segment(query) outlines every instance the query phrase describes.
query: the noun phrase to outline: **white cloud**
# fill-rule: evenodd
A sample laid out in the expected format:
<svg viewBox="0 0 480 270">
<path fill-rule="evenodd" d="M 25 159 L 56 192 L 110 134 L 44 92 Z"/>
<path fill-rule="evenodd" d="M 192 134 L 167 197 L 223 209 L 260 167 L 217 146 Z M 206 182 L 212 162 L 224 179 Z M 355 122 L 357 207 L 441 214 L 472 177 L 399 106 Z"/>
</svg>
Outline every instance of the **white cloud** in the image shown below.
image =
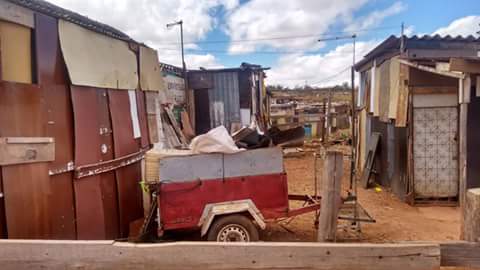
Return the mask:
<svg viewBox="0 0 480 270">
<path fill-rule="evenodd" d="M 188 69 L 197 69 L 201 67 L 208 68 L 223 68 L 224 66 L 218 62 L 218 59 L 214 55 L 210 54 L 185 54 L 185 61 Z M 174 51 L 165 51 L 163 52 L 159 52 L 159 57 L 162 62 L 177 66 L 182 68 L 181 57 L 180 52 Z"/>
<path fill-rule="evenodd" d="M 383 10 L 376 10 L 363 17 L 354 20 L 351 24 L 346 27 L 346 31 L 354 31 L 360 29 L 364 29 L 378 26 L 386 17 L 394 15 L 406 10 L 407 6 L 401 2 L 396 2 L 389 7 Z"/>
<path fill-rule="evenodd" d="M 349 68 L 352 64 L 352 44 L 346 44 L 337 47 L 333 50 L 325 54 L 308 55 L 302 54 L 289 55 L 279 58 L 278 62 L 271 70 L 267 71 L 267 84 L 279 84 L 292 87 L 306 83 L 317 86 L 332 86 L 346 82 L 350 82 L 351 73 Z M 381 41 L 356 42 L 356 52 L 357 60 L 374 48 Z M 345 71 L 340 74 L 337 74 L 341 71 Z"/>
<path fill-rule="evenodd" d="M 324 33 L 332 26 L 336 23 L 347 21 L 355 11 L 365 4 L 369 0 L 338 0 L 334 1 L 328 0 L 303 0 L 289 1 L 267 0 L 252 0 L 234 9 L 227 19 L 226 33 L 230 36 L 232 40 L 247 39 L 261 39 L 267 37 L 277 37 L 294 36 L 310 34 L 320 34 Z M 308 49 L 317 49 L 323 45 L 317 42 L 318 37 L 303 38 L 284 40 L 263 40 L 254 42 L 232 43 L 229 49 L 232 53 L 246 53 L 262 47 L 283 48 L 303 50 Z"/>
<path fill-rule="evenodd" d="M 464 36 L 473 35 L 478 37 L 477 31 L 480 31 L 480 16 L 466 16 L 453 21 L 448 26 L 440 28 L 433 33 L 438 34 L 444 36 L 448 35 L 455 36 L 459 35 Z"/>
<path fill-rule="evenodd" d="M 217 23 L 215 16 L 222 8 L 228 12 L 238 5 L 238 0 L 211 0 L 207 1 L 187 0 L 155 0 L 157 1 L 146 0 L 50 0 L 50 2 L 79 13 L 93 19 L 112 26 L 126 33 L 136 40 L 144 43 L 158 50 L 161 56 L 168 55 L 172 55 L 168 52 L 162 53 L 160 48 L 176 48 L 177 44 L 170 44 L 179 42 L 179 30 L 178 26 L 171 29 L 166 29 L 166 24 L 181 19 L 184 21 L 184 37 L 185 41 L 198 41 L 204 39 L 209 31 L 216 27 Z M 202 63 L 213 62 L 205 60 L 214 57 L 210 55 L 196 56 L 189 56 L 186 60 L 198 61 Z M 160 58 L 160 61 L 167 62 L 174 59 L 169 56 L 164 59 Z M 195 44 L 189 44 L 188 48 L 195 48 Z M 195 66 L 198 63 L 190 63 Z M 165 43 L 171 43 L 166 46 Z"/>
</svg>

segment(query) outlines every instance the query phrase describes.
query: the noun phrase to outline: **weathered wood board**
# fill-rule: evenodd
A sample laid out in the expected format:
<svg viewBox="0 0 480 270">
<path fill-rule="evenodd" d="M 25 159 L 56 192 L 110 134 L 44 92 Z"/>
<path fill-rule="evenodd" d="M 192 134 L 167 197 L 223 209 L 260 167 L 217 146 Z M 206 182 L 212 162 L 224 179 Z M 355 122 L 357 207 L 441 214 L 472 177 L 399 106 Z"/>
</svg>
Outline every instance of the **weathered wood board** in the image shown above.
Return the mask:
<svg viewBox="0 0 480 270">
<path fill-rule="evenodd" d="M 417 270 L 438 269 L 440 265 L 440 248 L 438 244 L 359 244 L 293 243 L 226 243 L 204 242 L 182 242 L 162 244 L 143 244 L 115 243 L 108 241 L 25 241 L 0 240 L 0 247 L 1 252 L 0 261 L 3 270 L 40 269 L 174 269 L 180 270 L 205 269 L 295 269 L 378 270 L 383 269 L 393 270 L 402 269 Z"/>
</svg>

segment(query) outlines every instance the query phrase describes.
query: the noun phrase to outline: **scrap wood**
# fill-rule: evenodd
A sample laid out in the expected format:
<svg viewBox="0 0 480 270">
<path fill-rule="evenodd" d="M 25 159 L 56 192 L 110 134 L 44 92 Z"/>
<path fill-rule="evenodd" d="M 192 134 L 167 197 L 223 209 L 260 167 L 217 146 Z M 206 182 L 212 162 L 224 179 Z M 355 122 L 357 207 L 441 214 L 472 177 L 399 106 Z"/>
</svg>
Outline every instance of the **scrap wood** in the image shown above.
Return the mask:
<svg viewBox="0 0 480 270">
<path fill-rule="evenodd" d="M 367 158 L 361 177 L 361 184 L 364 189 L 368 188 L 369 184 L 369 180 L 371 175 L 373 171 L 373 167 L 378 146 L 380 140 L 380 136 L 381 134 L 377 132 L 373 132 L 369 141 L 368 147 L 367 150 Z"/>
<path fill-rule="evenodd" d="M 195 137 L 195 133 L 192 126 L 191 125 L 190 118 L 188 114 L 185 110 L 182 110 L 181 115 L 181 120 L 183 129 L 182 130 L 185 136 L 190 140 L 194 138 Z"/>
<path fill-rule="evenodd" d="M 185 136 L 179 126 L 177 121 L 174 116 L 172 112 L 168 107 L 164 107 L 164 110 L 167 117 L 166 118 L 179 140 L 182 145 L 186 145 L 189 143 L 188 142 Z"/>
</svg>

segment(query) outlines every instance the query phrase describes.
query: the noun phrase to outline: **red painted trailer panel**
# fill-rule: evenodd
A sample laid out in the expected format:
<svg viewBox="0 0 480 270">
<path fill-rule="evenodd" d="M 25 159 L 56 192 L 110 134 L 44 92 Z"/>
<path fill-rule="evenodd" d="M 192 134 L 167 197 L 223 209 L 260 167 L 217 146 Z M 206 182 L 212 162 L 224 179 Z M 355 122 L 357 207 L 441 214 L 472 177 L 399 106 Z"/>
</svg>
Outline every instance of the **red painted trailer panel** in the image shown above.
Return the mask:
<svg viewBox="0 0 480 270">
<path fill-rule="evenodd" d="M 266 219 L 276 218 L 285 216 L 288 212 L 288 190 L 286 173 L 278 174 L 230 178 L 199 181 L 169 183 L 165 182 L 159 183 L 159 202 L 161 221 L 164 230 L 183 229 L 197 227 L 199 220 L 206 205 L 210 203 L 217 203 L 238 200 L 251 199 Z"/>
</svg>

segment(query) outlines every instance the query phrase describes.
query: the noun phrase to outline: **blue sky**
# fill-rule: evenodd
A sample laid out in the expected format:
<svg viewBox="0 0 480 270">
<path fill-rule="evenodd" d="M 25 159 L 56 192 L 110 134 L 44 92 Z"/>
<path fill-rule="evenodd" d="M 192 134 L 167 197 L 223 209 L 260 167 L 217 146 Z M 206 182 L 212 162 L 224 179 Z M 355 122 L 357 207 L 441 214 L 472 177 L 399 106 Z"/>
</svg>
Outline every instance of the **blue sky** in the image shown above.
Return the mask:
<svg viewBox="0 0 480 270">
<path fill-rule="evenodd" d="M 351 39 L 318 43 L 317 38 L 350 35 L 354 33 L 358 34 L 356 51 L 358 59 L 391 34 L 399 35 L 401 23 L 404 22 L 407 35 L 436 33 L 443 34 L 460 35 L 476 34 L 480 29 L 480 4 L 475 0 L 396 0 L 283 0 L 88 0 L 52 0 L 52 2 L 118 28 L 134 38 L 158 50 L 160 61 L 181 66 L 179 44 L 179 28 L 167 29 L 164 24 L 180 19 L 184 20 L 184 27 L 186 46 L 186 63 L 189 68 L 205 67 L 209 68 L 230 67 L 237 67 L 243 62 L 255 63 L 273 68 L 268 72 L 268 83 L 290 86 L 308 84 L 324 86 L 348 81 L 348 71 L 340 73 L 351 64 L 352 54 Z"/>
</svg>

